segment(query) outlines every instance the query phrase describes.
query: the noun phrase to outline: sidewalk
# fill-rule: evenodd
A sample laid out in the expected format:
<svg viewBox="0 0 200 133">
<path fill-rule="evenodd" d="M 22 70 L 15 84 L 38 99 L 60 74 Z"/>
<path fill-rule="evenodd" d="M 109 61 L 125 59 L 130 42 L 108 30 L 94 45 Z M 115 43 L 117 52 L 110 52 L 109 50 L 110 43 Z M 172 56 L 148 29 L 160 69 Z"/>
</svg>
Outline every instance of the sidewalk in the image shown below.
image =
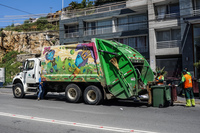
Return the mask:
<svg viewBox="0 0 200 133">
<path fill-rule="evenodd" d="M 185 97 L 177 96 L 177 101 L 173 102 L 176 103 L 181 103 L 186 104 L 186 100 Z M 199 97 L 195 97 L 195 103 L 200 105 L 200 101 Z"/>
</svg>

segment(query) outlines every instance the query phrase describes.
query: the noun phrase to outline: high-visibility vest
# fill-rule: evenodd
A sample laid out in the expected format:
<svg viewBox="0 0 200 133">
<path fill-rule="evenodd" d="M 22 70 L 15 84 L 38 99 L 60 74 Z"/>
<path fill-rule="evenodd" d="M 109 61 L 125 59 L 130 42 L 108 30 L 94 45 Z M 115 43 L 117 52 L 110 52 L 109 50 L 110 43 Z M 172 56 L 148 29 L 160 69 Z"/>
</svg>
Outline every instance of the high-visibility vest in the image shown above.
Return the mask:
<svg viewBox="0 0 200 133">
<path fill-rule="evenodd" d="M 184 74 L 186 75 L 182 75 L 185 77 L 184 86 L 185 90 L 187 88 L 192 88 L 192 77 L 188 74 Z"/>
<path fill-rule="evenodd" d="M 160 75 L 157 79 L 156 81 L 159 83 L 156 84 L 161 85 L 165 84 L 163 82 L 159 82 L 159 79 L 160 80 L 164 80 L 164 76 L 162 75 Z"/>
</svg>

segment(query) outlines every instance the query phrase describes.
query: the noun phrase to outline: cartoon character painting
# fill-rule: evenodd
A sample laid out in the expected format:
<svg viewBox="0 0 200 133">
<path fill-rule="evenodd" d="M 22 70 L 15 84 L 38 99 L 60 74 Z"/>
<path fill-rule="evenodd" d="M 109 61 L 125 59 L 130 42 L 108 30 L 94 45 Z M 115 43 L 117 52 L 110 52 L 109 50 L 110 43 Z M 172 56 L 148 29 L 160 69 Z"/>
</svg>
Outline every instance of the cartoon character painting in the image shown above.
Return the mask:
<svg viewBox="0 0 200 133">
<path fill-rule="evenodd" d="M 94 49 L 94 48 L 90 46 L 94 46 L 94 45 L 90 43 L 88 44 L 78 44 L 75 50 L 76 51 L 80 50 L 81 49 L 85 49 L 79 52 L 78 53 L 76 57 L 75 62 L 76 67 L 74 72 L 73 73 L 70 77 L 70 78 L 73 77 L 71 80 L 73 80 L 76 76 L 76 75 L 80 73 L 80 68 L 84 66 L 85 66 L 86 62 L 87 64 L 88 62 L 89 57 L 92 57 L 94 60 L 94 62 L 96 58 L 94 58 L 98 56 L 96 55 L 95 57 L 93 49 Z"/>
<path fill-rule="evenodd" d="M 58 71 L 57 66 L 56 60 L 57 61 L 58 61 L 59 57 L 58 55 L 57 60 L 55 57 L 54 59 L 55 52 L 56 51 L 49 48 L 51 47 L 45 47 L 43 53 L 44 55 L 46 53 L 45 57 L 47 61 L 48 60 L 52 63 L 52 67 L 53 67 L 52 69 L 51 67 L 50 72 L 53 73 L 54 70 L 55 70 L 57 72 Z M 54 68 L 55 69 L 53 70 L 53 69 Z"/>
</svg>

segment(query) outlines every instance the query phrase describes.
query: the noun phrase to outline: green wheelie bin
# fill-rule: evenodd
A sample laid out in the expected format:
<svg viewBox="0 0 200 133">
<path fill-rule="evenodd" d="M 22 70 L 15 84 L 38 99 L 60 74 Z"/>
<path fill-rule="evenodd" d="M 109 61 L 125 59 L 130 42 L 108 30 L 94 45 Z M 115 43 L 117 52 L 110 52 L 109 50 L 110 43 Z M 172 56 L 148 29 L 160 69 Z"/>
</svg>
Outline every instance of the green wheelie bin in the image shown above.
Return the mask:
<svg viewBox="0 0 200 133">
<path fill-rule="evenodd" d="M 152 91 L 153 103 L 153 107 L 160 107 L 169 106 L 171 103 L 171 94 L 170 87 L 166 85 L 156 85 L 151 87 Z"/>
</svg>

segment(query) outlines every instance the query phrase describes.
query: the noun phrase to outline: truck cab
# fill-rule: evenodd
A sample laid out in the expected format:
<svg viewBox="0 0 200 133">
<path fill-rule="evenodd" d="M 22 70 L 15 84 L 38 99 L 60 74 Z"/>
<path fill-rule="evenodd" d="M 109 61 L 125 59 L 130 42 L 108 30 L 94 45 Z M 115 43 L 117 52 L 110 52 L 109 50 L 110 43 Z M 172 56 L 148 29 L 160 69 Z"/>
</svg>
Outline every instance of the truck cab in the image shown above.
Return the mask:
<svg viewBox="0 0 200 133">
<path fill-rule="evenodd" d="M 39 83 L 39 79 L 41 71 L 41 62 L 39 58 L 32 58 L 25 60 L 23 63 L 23 67 L 21 68 L 21 72 L 16 75 L 13 79 L 12 86 L 13 84 L 13 91 L 14 97 L 19 98 L 21 98 L 25 96 L 25 94 L 29 93 L 33 93 L 37 92 L 37 88 Z"/>
</svg>

